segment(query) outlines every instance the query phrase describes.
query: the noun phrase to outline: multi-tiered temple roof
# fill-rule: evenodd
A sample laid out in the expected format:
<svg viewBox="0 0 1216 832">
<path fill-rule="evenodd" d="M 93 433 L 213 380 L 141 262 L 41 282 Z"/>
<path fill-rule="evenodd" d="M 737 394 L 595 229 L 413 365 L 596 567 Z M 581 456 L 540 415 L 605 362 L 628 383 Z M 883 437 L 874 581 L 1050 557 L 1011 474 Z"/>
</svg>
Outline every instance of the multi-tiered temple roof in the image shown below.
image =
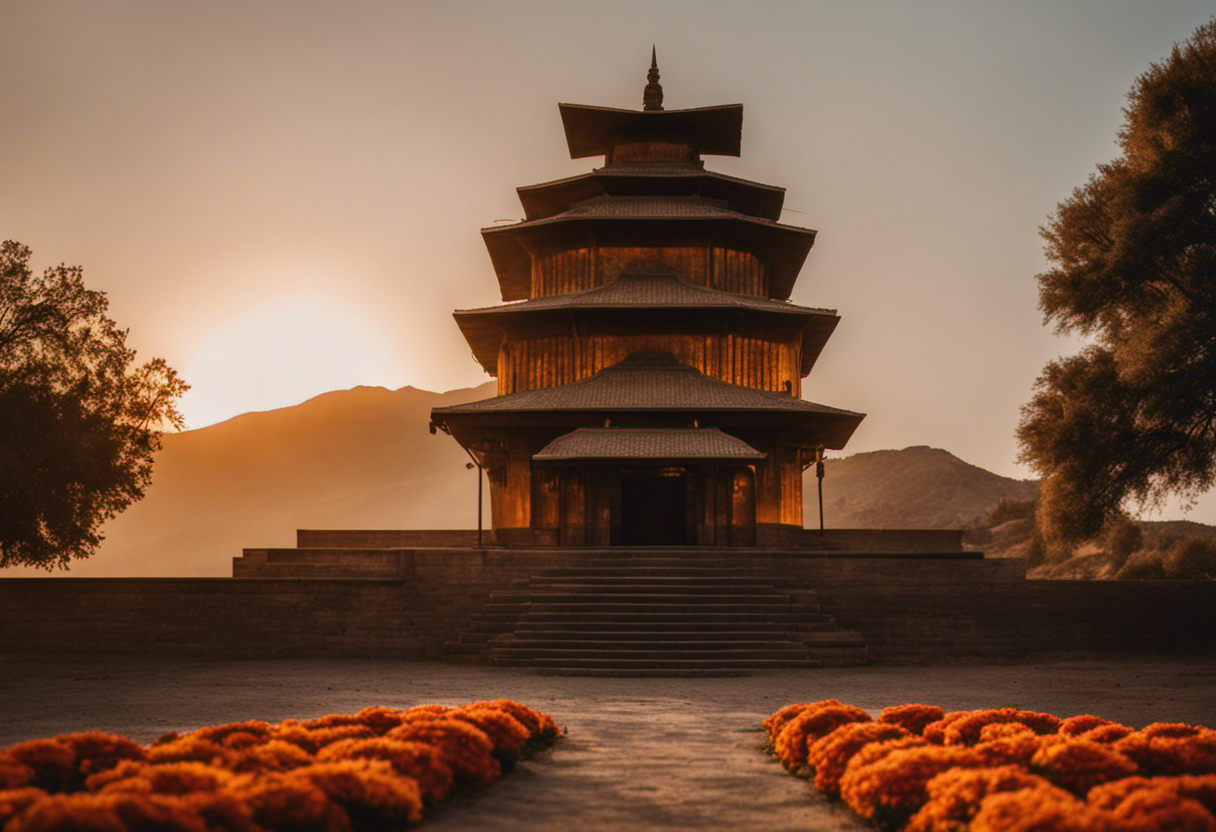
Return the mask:
<svg viewBox="0 0 1216 832">
<path fill-rule="evenodd" d="M 494 528 L 503 543 L 581 545 L 642 542 L 748 545 L 763 539 L 769 527 L 801 525 L 801 473 L 823 448 L 842 448 L 863 415 L 801 400 L 801 379 L 809 374 L 839 320 L 834 310 L 796 306 L 787 301 L 816 232 L 779 223 L 784 189 L 704 170 L 703 155 L 739 155 L 743 105 L 665 111 L 653 59 L 641 111 L 559 104 L 572 158 L 603 155 L 606 163 L 586 174 L 517 189 L 527 217 L 522 222 L 482 230 L 505 305 L 456 312 L 456 319 L 481 366 L 500 380 L 498 397 L 433 411 L 433 423 L 463 444 L 490 476 Z"/>
</svg>

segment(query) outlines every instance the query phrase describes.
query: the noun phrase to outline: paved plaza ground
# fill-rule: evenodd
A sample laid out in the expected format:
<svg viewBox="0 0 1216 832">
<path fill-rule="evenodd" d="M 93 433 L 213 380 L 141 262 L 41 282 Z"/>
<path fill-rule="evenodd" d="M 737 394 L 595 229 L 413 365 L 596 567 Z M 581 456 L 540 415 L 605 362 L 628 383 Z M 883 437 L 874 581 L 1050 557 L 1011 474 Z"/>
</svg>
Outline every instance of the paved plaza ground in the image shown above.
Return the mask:
<svg viewBox="0 0 1216 832">
<path fill-rule="evenodd" d="M 0 656 L 0 747 L 31 738 L 91 729 L 111 731 L 145 743 L 166 732 L 249 718 L 276 720 L 352 712 L 369 705 L 455 704 L 505 696 L 550 713 L 569 734 L 558 747 L 482 792 L 463 795 L 425 821 L 423 828 L 462 830 L 854 830 L 867 829 L 844 808 L 822 800 L 808 783 L 789 776 L 761 753 L 760 720 L 784 704 L 834 697 L 872 711 L 907 701 L 942 705 L 948 710 L 1011 706 L 1068 716 L 1089 712 L 1137 727 L 1156 721 L 1179 721 L 1216 726 L 1216 653 L 1167 656 L 1040 660 L 994 665 L 876 666 L 771 672 L 721 679 L 552 677 L 520 671 L 428 662 L 356 660 L 290 660 L 224 661 Z"/>
</svg>

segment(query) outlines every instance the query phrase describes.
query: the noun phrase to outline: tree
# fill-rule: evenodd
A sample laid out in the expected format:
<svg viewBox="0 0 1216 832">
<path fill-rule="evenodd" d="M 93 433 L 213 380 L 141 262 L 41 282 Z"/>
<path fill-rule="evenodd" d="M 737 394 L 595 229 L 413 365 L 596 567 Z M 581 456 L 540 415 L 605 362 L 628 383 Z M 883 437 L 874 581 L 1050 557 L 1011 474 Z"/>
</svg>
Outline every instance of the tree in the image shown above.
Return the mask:
<svg viewBox="0 0 1216 832">
<path fill-rule="evenodd" d="M 81 267 L 57 266 L 36 278 L 29 269 L 30 248 L 8 240 L 0 246 L 0 567 L 19 564 L 66 568 L 71 559 L 88 557 L 102 540 L 99 526 L 142 497 L 151 477 L 154 452 L 160 449 L 160 429 L 184 426 L 175 402 L 189 386 L 159 357 L 137 367 L 134 352 L 125 345 L 126 333 L 105 315 L 108 303 L 104 293 L 84 288 Z"/>
<path fill-rule="evenodd" d="M 1118 141 L 1122 156 L 1102 166 L 1058 208 L 1041 230 L 1050 269 L 1038 276 L 1041 311 L 1058 332 L 1090 336 L 1091 343 L 1079 354 L 1048 363 L 1037 381 L 1034 396 L 1023 409 L 1017 434 L 1022 456 L 1043 478 L 1038 524 L 1048 545 L 1069 546 L 1100 534 L 1129 501 L 1145 507 L 1159 506 L 1168 495 L 1191 501 L 1212 486 L 1216 473 L 1216 20 L 1212 20 L 1137 79 L 1129 93 Z"/>
</svg>

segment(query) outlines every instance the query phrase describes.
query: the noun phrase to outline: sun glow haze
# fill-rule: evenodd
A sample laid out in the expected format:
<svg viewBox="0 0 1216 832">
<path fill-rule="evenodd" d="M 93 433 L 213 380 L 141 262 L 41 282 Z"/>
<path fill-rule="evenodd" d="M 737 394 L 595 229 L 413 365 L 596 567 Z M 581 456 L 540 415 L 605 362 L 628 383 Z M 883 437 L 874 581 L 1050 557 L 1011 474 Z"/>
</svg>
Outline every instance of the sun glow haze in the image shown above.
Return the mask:
<svg viewBox="0 0 1216 832">
<path fill-rule="evenodd" d="M 340 300 L 314 297 L 265 301 L 221 322 L 195 342 L 194 350 L 182 362 L 181 375 L 195 384 L 180 402 L 189 428 L 198 428 L 247 412 L 290 406 L 318 394 L 355 385 L 383 385 L 400 374 L 387 348 L 387 340 L 368 327 L 366 318 Z"/>
</svg>

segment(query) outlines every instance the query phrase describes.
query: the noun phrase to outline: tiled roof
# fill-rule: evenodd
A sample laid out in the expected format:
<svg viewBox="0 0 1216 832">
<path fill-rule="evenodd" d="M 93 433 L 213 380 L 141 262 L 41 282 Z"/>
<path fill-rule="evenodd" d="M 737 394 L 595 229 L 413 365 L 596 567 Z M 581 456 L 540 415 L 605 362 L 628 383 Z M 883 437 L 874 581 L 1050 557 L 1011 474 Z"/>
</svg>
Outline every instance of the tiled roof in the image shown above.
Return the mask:
<svg viewBox="0 0 1216 832">
<path fill-rule="evenodd" d="M 458 311 L 457 316 L 472 314 L 500 314 L 526 310 L 589 308 L 669 307 L 746 309 L 787 314 L 814 314 L 835 316 L 835 310 L 810 308 L 757 296 L 732 293 L 694 284 L 669 271 L 629 269 L 607 284 L 590 289 L 562 294 L 545 296 L 503 305 Z"/>
<path fill-rule="evenodd" d="M 580 428 L 556 438 L 532 458 L 538 461 L 556 461 L 608 459 L 694 459 L 759 460 L 766 456 L 743 441 L 714 428 L 610 428 Z"/>
<path fill-rule="evenodd" d="M 592 219 L 660 219 L 693 220 L 709 219 L 732 220 L 807 236 L 813 239 L 815 231 L 737 212 L 726 207 L 726 201 L 697 196 L 628 196 L 600 195 L 576 203 L 568 210 L 553 216 L 482 229 L 482 235 L 487 236 L 563 222 Z"/>
<path fill-rule="evenodd" d="M 712 379 L 692 367 L 681 363 L 670 353 L 649 353 L 634 355 L 583 380 L 566 385 L 523 391 L 445 408 L 436 408 L 434 414 L 492 412 L 578 411 L 670 411 L 674 410 L 784 412 L 833 415 L 861 418 L 862 414 L 810 402 L 784 394 L 764 391 Z"/>
</svg>

